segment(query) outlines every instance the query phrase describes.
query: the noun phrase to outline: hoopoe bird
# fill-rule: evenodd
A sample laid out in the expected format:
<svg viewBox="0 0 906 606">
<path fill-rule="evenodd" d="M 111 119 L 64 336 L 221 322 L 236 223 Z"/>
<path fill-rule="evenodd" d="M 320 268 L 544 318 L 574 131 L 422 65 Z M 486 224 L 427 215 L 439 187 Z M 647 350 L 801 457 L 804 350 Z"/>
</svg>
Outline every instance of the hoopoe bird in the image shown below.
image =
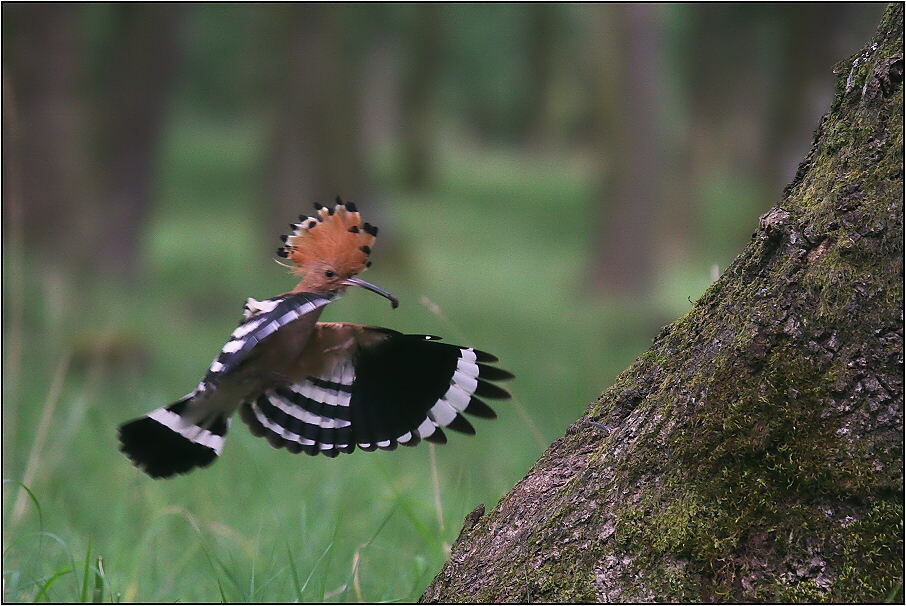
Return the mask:
<svg viewBox="0 0 906 606">
<path fill-rule="evenodd" d="M 480 350 L 443 343 L 431 335 L 405 334 L 386 328 L 339 322 L 317 322 L 325 306 L 354 285 L 388 298 L 395 309 L 399 301 L 389 293 L 356 276 L 370 266 L 369 256 L 379 229 L 362 220 L 354 204 L 337 199 L 334 209 L 315 204 L 316 217 L 301 217 L 276 254 L 292 262 L 287 267 L 302 279 L 291 292 L 263 301 L 248 298 L 241 321 L 196 388 L 180 400 L 120 426 L 120 448 L 134 464 L 153 478 L 169 477 L 211 464 L 222 452 L 230 420 L 236 410 L 255 436 L 265 437 L 272 447 L 296 453 L 333 457 L 356 450 L 394 450 L 398 445 L 413 446 L 423 440 L 440 444 L 447 442 L 445 429 L 474 435 L 474 427 L 462 414 L 493 420 L 497 415 L 483 400 L 509 398 L 510 394 L 494 383 L 513 378 L 513 374 L 492 365 L 499 359 Z"/>
</svg>

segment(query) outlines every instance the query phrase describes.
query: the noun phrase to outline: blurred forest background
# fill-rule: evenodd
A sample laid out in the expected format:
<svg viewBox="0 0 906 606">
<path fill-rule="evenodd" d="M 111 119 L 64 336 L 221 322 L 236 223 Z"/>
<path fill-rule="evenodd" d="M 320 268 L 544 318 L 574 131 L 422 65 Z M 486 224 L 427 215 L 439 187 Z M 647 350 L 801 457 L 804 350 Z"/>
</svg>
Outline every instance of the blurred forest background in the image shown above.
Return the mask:
<svg viewBox="0 0 906 606">
<path fill-rule="evenodd" d="M 3 478 L 28 485 L 3 484 L 5 599 L 33 598 L 58 568 L 26 532 L 51 526 L 69 556 L 104 551 L 106 597 L 155 600 L 232 599 L 415 599 L 436 571 L 465 514 L 483 499 L 490 506 L 648 343 L 661 326 L 679 317 L 743 248 L 762 214 L 777 203 L 811 144 L 811 134 L 833 97 L 834 67 L 868 40 L 884 11 L 884 4 L 31 4 L 2 3 L 3 127 Z M 211 469 L 168 483 L 147 482 L 115 450 L 116 425 L 191 390 L 234 326 L 246 296 L 263 299 L 291 288 L 293 280 L 270 260 L 288 223 L 340 194 L 382 229 L 367 278 L 401 298 L 397 313 L 369 294 L 350 293 L 324 316 L 434 334 L 496 353 L 515 375 L 513 403 L 497 405 L 501 418 L 441 448 L 313 460 L 277 453 L 235 424 L 224 458 Z M 253 556 L 299 528 L 261 538 L 267 515 L 298 520 L 299 509 L 320 513 L 285 579 L 274 571 L 270 588 L 295 583 L 295 593 L 256 593 Z M 387 538 L 380 560 L 411 559 L 412 571 L 365 574 L 364 535 Z M 187 527 L 158 519 L 176 506 L 201 546 L 172 562 Z M 294 572 L 308 563 L 321 585 L 301 586 Z M 251 487 L 218 506 L 209 498 L 235 489 Z M 212 567 L 218 546 L 230 554 L 230 562 Z M 376 512 L 351 530 L 342 520 Z M 135 545 L 153 545 L 156 555 L 135 555 Z M 379 493 L 396 505 L 381 509 Z M 251 556 L 252 588 L 244 567 Z M 221 574 L 236 586 L 225 591 Z"/>
</svg>

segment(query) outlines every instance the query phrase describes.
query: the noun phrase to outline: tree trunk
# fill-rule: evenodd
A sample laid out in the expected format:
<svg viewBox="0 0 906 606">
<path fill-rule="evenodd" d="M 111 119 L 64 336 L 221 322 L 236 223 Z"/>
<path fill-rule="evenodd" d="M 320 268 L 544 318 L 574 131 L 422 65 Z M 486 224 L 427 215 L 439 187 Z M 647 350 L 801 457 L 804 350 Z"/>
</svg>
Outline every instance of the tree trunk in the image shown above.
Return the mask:
<svg viewBox="0 0 906 606">
<path fill-rule="evenodd" d="M 903 194 L 903 4 L 889 6 L 874 41 L 838 68 L 839 83 L 831 110 L 820 122 L 813 146 L 778 207 L 763 216 L 749 246 L 683 318 L 664 329 L 648 350 L 587 410 L 587 419 L 614 427 L 613 433 L 579 420 L 544 453 L 525 478 L 487 515 L 470 515 L 449 560 L 422 597 L 422 601 L 901 601 L 903 597 Z"/>
<path fill-rule="evenodd" d="M 412 6 L 411 25 L 404 30 L 407 67 L 403 71 L 403 80 L 401 88 L 401 117 L 402 181 L 408 188 L 423 189 L 431 185 L 435 177 L 437 158 L 437 139 L 438 121 L 436 104 L 438 76 L 441 62 L 441 43 L 443 32 L 442 7 L 435 3 L 419 3 Z"/>
<path fill-rule="evenodd" d="M 137 282 L 141 279 L 140 249 L 141 237 L 155 200 L 159 145 L 165 125 L 177 69 L 180 5 L 163 3 L 158 5 L 135 3 L 115 6 L 111 16 L 115 21 L 115 35 L 111 41 L 110 54 L 104 57 L 104 72 L 101 93 L 92 100 L 95 115 L 103 117 L 93 131 L 99 159 L 101 190 L 98 208 L 96 243 L 87 250 L 91 260 L 112 275 Z"/>
<path fill-rule="evenodd" d="M 658 128 L 660 74 L 658 70 L 663 61 L 659 30 L 661 7 L 653 4 L 628 4 L 615 6 L 596 6 L 597 20 L 615 22 L 610 28 L 619 44 L 607 43 L 611 48 L 625 49 L 616 58 L 599 56 L 598 84 L 600 99 L 597 108 L 600 123 L 599 144 L 607 149 L 607 163 L 599 187 L 600 208 L 596 222 L 592 272 L 593 284 L 599 289 L 630 296 L 644 296 L 652 286 L 654 270 L 653 223 L 662 204 L 660 175 L 663 171 L 661 148 L 663 137 Z"/>
<path fill-rule="evenodd" d="M 4 162 L 15 169 L 3 173 L 3 190 L 18 190 L 23 234 L 28 245 L 40 251 L 45 248 L 49 257 L 59 257 L 59 251 L 78 249 L 83 234 L 73 233 L 72 224 L 77 221 L 77 210 L 85 202 L 85 187 L 78 177 L 84 166 L 80 153 L 78 134 L 78 99 L 75 93 L 78 76 L 79 39 L 75 34 L 80 8 L 74 4 L 10 4 L 3 6 L 3 33 L 4 113 L 10 132 L 4 131 Z M 8 196 L 4 195 L 4 221 L 17 222 L 10 214 L 17 211 Z M 45 246 L 50 240 L 56 244 L 51 247 Z"/>
<path fill-rule="evenodd" d="M 285 23 L 277 44 L 282 62 L 270 161 L 266 169 L 265 182 L 271 184 L 269 194 L 270 216 L 275 217 L 272 229 L 277 230 L 316 201 L 330 205 L 337 194 L 347 201 L 359 202 L 368 187 L 362 154 L 352 66 L 346 48 L 349 20 L 346 8 L 340 5 L 303 3 L 272 6 L 274 18 Z"/>
</svg>

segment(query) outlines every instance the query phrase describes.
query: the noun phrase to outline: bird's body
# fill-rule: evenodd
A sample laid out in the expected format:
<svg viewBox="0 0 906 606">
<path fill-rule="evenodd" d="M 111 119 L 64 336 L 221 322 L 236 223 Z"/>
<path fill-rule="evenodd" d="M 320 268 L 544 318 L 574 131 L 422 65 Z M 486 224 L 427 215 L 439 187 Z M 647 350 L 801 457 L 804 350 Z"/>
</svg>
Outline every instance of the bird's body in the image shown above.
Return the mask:
<svg viewBox="0 0 906 606">
<path fill-rule="evenodd" d="M 475 431 L 461 413 L 492 419 L 496 415 L 480 398 L 508 398 L 509 394 L 491 382 L 511 378 L 512 374 L 489 365 L 498 359 L 479 350 L 442 343 L 429 335 L 407 335 L 389 329 L 338 322 L 317 322 L 325 306 L 352 284 L 388 297 L 396 308 L 396 298 L 354 276 L 365 268 L 378 229 L 361 222 L 354 206 L 339 201 L 335 209 L 318 208 L 319 218 L 303 218 L 278 254 L 291 260 L 303 278 L 291 292 L 265 301 L 247 300 L 242 320 L 195 390 L 180 400 L 120 427 L 121 450 L 139 467 L 153 477 L 167 477 L 209 464 L 221 454 L 230 419 L 237 410 L 254 435 L 266 437 L 273 447 L 306 454 L 334 456 L 355 450 L 392 449 L 399 444 L 413 446 L 423 439 L 441 443 L 447 441 L 442 427 L 471 434 Z"/>
</svg>

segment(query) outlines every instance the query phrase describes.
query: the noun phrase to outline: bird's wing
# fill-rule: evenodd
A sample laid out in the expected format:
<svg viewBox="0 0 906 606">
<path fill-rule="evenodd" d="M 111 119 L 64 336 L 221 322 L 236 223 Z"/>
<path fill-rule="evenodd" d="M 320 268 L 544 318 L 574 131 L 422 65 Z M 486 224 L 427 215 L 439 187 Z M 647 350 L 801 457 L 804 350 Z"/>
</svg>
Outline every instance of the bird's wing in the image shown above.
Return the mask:
<svg viewBox="0 0 906 606">
<path fill-rule="evenodd" d="M 281 331 L 286 333 L 288 325 L 295 323 L 299 330 L 294 332 L 306 333 L 314 326 L 321 309 L 327 304 L 329 300 L 310 293 L 289 293 L 263 301 L 250 300 L 245 304 L 243 320 L 232 333 L 229 339 L 211 365 L 203 380 L 199 384 L 196 393 L 210 391 L 225 377 L 236 370 L 241 363 L 248 361 L 252 352 L 261 353 L 259 344 L 267 338 Z M 298 346 L 304 345 L 304 335 L 294 335 L 291 337 L 298 341 L 301 336 L 303 341 Z M 275 351 L 274 356 L 284 355 L 279 351 Z"/>
<path fill-rule="evenodd" d="M 295 453 L 335 455 L 351 452 L 356 448 L 393 450 L 399 444 L 413 446 L 423 439 L 437 443 L 446 443 L 445 428 L 473 435 L 474 429 L 461 413 L 493 419 L 497 415 L 481 398 L 506 399 L 510 394 L 492 382 L 513 378 L 509 372 L 488 365 L 498 360 L 489 354 L 470 348 L 441 343 L 435 336 L 404 334 L 387 329 L 342 323 L 318 323 L 313 330 L 299 363 L 295 378 L 280 386 L 268 389 L 242 406 L 241 417 L 250 427 L 253 434 L 266 437 L 274 448 L 284 447 Z"/>
</svg>

